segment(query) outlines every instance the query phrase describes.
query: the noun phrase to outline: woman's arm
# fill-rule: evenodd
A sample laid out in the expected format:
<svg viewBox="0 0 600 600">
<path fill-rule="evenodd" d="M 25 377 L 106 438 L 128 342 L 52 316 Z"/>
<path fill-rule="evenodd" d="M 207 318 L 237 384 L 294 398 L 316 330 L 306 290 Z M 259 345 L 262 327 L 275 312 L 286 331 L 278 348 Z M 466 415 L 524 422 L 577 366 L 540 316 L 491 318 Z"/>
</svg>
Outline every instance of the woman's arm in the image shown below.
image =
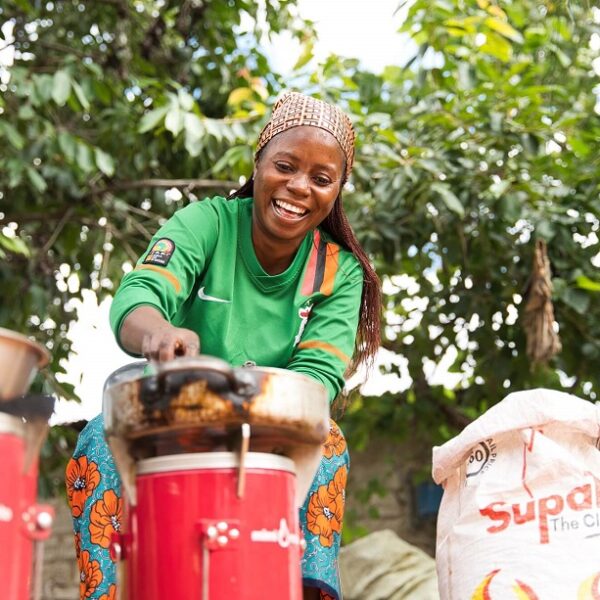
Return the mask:
<svg viewBox="0 0 600 600">
<path fill-rule="evenodd" d="M 179 211 L 156 233 L 147 250 L 139 260 L 134 270 L 125 275 L 116 293 L 110 308 L 110 322 L 117 341 L 123 350 L 135 356 L 143 355 L 154 360 L 170 360 L 177 355 L 193 355 L 198 353 L 200 344 L 196 332 L 174 326 L 178 313 L 192 292 L 205 264 L 210 260 L 218 235 L 219 209 L 220 203 L 215 199 L 194 203 Z"/>
<path fill-rule="evenodd" d="M 150 359 L 161 361 L 171 360 L 177 356 L 189 356 L 198 355 L 200 348 L 200 341 L 198 335 L 190 330 L 176 327 L 170 324 L 157 309 L 151 306 L 139 306 L 124 318 L 120 331 L 120 341 L 125 350 L 134 354 L 141 354 Z"/>
<path fill-rule="evenodd" d="M 344 385 L 344 374 L 351 361 L 353 354 L 359 315 L 363 280 L 362 270 L 357 262 L 351 259 L 340 266 L 335 281 L 335 288 L 332 294 L 316 300 L 301 338 L 295 349 L 287 368 L 310 376 L 324 384 L 328 391 L 329 399 L 333 401 Z"/>
</svg>

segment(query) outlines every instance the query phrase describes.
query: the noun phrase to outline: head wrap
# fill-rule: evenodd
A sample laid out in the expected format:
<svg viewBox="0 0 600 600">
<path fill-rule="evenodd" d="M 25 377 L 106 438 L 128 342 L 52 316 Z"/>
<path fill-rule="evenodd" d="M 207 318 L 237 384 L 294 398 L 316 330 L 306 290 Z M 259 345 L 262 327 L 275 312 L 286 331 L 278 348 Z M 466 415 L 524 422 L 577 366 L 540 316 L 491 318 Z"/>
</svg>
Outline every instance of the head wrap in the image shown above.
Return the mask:
<svg viewBox="0 0 600 600">
<path fill-rule="evenodd" d="M 261 132 L 258 140 L 255 157 L 274 136 L 294 127 L 301 126 L 312 126 L 326 130 L 337 140 L 346 158 L 346 165 L 345 180 L 349 177 L 353 163 L 355 134 L 350 119 L 341 109 L 324 101 L 295 92 L 285 92 L 274 105 L 271 118 Z"/>
</svg>

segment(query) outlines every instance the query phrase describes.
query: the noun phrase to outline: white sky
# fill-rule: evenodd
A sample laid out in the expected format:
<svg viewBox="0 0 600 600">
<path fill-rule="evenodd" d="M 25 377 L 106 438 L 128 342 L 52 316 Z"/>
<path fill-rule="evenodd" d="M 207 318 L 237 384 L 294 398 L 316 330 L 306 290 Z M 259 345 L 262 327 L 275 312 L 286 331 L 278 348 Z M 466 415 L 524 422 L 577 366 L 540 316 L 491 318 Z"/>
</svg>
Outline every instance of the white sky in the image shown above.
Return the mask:
<svg viewBox="0 0 600 600">
<path fill-rule="evenodd" d="M 401 0 L 298 0 L 298 6 L 300 15 L 315 22 L 319 40 L 314 51 L 316 60 L 320 61 L 333 53 L 341 56 L 360 59 L 362 67 L 378 73 L 385 65 L 403 65 L 415 52 L 416 46 L 408 36 L 397 34 L 406 14 L 406 8 L 394 15 L 394 13 Z M 300 53 L 300 46 L 288 35 L 277 36 L 271 47 L 270 58 L 275 69 L 285 74 L 290 72 Z"/>
<path fill-rule="evenodd" d="M 320 61 L 331 53 L 360 59 L 363 67 L 379 72 L 384 66 L 391 64 L 402 65 L 415 50 L 410 41 L 396 33 L 402 22 L 402 14 L 393 15 L 400 0 L 299 0 L 298 7 L 301 15 L 315 21 L 319 39 L 315 49 L 316 60 Z M 103 385 L 107 377 L 119 367 L 135 360 L 127 355 L 118 348 L 108 324 L 109 300 L 98 306 L 93 292 L 84 292 L 84 302 L 79 313 L 79 320 L 71 327 L 69 335 L 73 342 L 74 354 L 66 366 L 67 376 L 63 378 L 74 384 L 83 403 L 58 401 L 51 424 L 92 418 L 101 411 Z M 267 51 L 271 55 L 274 68 L 284 74 L 289 73 L 300 52 L 300 48 L 289 36 L 283 35 L 273 41 Z M 367 383 L 363 391 L 368 394 L 378 393 L 382 386 L 395 392 L 407 388 L 407 383 L 394 375 L 385 375 Z M 383 363 L 399 360 L 385 351 L 380 356 Z M 361 379 L 361 375 L 352 382 L 356 385 Z"/>
</svg>

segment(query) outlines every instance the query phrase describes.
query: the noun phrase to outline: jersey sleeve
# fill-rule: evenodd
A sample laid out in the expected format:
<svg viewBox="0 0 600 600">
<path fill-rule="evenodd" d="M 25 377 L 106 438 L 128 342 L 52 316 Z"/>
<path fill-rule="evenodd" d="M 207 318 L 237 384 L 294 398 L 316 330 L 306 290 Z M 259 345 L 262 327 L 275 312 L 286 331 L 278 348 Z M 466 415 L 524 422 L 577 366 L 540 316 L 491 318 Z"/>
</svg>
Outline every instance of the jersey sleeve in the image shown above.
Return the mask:
<svg viewBox="0 0 600 600">
<path fill-rule="evenodd" d="M 210 259 L 215 247 L 219 231 L 219 214 L 214 202 L 207 200 L 198 203 L 194 203 L 175 213 L 157 232 L 151 241 L 146 252 L 142 255 L 133 271 L 125 275 L 114 297 L 110 311 L 110 323 L 120 347 L 119 331 L 125 317 L 136 308 L 142 305 L 150 305 L 160 311 L 167 320 L 171 321 L 191 293 L 196 281 Z"/>
<path fill-rule="evenodd" d="M 358 262 L 352 257 L 348 264 L 341 266 L 337 273 L 333 293 L 316 300 L 301 339 L 295 349 L 287 368 L 311 376 L 324 384 L 327 389 L 330 402 L 334 400 L 344 385 L 344 373 L 349 365 L 353 354 L 358 323 L 363 283 L 363 272 Z"/>
</svg>

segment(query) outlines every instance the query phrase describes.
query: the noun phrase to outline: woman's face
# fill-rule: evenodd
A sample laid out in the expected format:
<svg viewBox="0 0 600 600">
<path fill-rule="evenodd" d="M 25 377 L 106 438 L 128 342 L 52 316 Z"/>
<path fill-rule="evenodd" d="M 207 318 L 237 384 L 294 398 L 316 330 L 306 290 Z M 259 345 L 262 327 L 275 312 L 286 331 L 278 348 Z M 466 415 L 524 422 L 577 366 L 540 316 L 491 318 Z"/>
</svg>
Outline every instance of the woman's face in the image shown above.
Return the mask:
<svg viewBox="0 0 600 600">
<path fill-rule="evenodd" d="M 330 212 L 340 191 L 345 165 L 344 154 L 336 139 L 327 131 L 311 126 L 298 126 L 277 135 L 265 146 L 256 165 L 254 185 L 253 239 L 255 244 L 262 242 L 261 236 L 265 236 L 269 242 L 279 242 L 290 246 L 290 251 L 295 251 L 308 232 L 314 230 Z"/>
</svg>

